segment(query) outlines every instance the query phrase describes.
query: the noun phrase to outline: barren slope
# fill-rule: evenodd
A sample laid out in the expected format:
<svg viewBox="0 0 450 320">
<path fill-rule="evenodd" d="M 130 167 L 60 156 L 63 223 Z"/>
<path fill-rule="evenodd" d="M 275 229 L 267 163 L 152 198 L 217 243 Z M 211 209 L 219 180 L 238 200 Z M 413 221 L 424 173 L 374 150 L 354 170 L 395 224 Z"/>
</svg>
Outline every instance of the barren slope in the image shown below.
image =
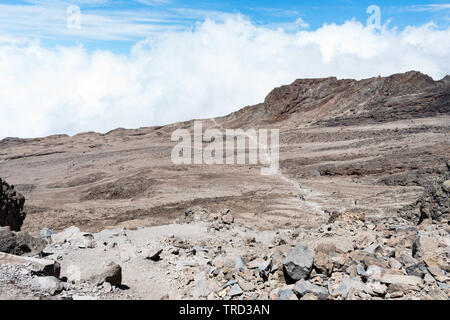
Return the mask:
<svg viewBox="0 0 450 320">
<path fill-rule="evenodd" d="M 203 128 L 280 128 L 280 175 L 261 176 L 259 166 L 241 165 L 228 166 L 188 165 L 175 166 L 169 157 L 175 143 L 171 141 L 171 134 L 177 127 L 192 130 L 193 121 L 164 126 L 131 130 L 119 129 L 103 134 L 90 132 L 72 136 L 54 136 L 36 139 L 5 139 L 0 142 L 0 175 L 25 195 L 28 216 L 22 229 L 35 232 L 46 226 L 57 231 L 72 225 L 80 226 L 84 231 L 97 231 L 116 226 L 136 227 L 167 224 L 182 216 L 187 209 L 198 205 L 214 212 L 228 207 L 236 217 L 236 222 L 262 229 L 297 227 L 308 228 L 326 221 L 329 217 L 323 211 L 357 207 L 368 215 L 389 216 L 402 206 L 414 201 L 422 191 L 423 182 L 444 169 L 446 159 L 450 159 L 450 82 L 448 77 L 436 82 L 416 71 L 384 78 L 375 78 L 363 80 L 304 79 L 273 90 L 262 104 L 245 108 L 228 116 L 203 121 Z"/>
</svg>

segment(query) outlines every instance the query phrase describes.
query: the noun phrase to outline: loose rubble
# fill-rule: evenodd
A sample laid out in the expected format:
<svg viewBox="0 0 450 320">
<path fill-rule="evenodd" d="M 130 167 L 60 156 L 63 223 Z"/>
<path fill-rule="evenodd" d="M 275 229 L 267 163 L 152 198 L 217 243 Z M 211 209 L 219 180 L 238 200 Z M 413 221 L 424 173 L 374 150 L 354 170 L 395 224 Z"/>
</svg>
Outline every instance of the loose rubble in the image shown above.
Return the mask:
<svg viewBox="0 0 450 320">
<path fill-rule="evenodd" d="M 46 245 L 39 254 L 43 258 L 19 256 L 5 253 L 0 256 L 0 289 L 13 287 L 32 298 L 51 299 L 211 299 L 238 300 L 265 299 L 288 300 L 340 300 L 403 299 L 448 300 L 450 296 L 450 228 L 445 216 L 423 218 L 418 225 L 400 215 L 388 218 L 367 218 L 362 210 L 356 208 L 343 212 L 323 213 L 331 216 L 327 224 L 311 229 L 259 231 L 237 224 L 230 210 L 225 209 L 217 213 L 198 207 L 187 210 L 184 218 L 171 225 L 130 230 L 119 228 L 93 234 L 82 232 L 78 227 L 70 227 L 57 234 L 46 228 L 39 233 Z M 449 197 L 450 193 L 444 180 L 440 185 L 445 197 Z"/>
</svg>

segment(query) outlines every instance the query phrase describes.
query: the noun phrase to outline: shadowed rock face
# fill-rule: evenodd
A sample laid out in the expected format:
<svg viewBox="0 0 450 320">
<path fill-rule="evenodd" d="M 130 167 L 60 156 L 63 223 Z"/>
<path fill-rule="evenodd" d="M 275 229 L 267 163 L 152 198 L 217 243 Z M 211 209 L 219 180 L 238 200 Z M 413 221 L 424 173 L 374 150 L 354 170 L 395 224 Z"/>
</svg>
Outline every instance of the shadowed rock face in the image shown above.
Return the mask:
<svg viewBox="0 0 450 320">
<path fill-rule="evenodd" d="M 19 193 L 14 190 L 14 186 L 11 186 L 5 182 L 0 178 L 0 227 L 9 226 L 12 231 L 19 231 L 22 225 L 26 215 L 23 211 L 25 200 L 22 194 Z"/>
</svg>

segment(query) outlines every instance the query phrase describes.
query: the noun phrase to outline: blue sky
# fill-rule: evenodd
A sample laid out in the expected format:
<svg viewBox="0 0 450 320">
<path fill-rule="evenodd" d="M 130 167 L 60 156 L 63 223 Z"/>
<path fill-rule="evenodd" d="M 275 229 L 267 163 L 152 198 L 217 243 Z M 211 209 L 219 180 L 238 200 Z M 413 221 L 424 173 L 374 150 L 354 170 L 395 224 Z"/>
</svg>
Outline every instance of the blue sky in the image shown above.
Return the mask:
<svg viewBox="0 0 450 320">
<path fill-rule="evenodd" d="M 0 136 L 31 137 L 92 131 L 105 132 L 118 127 L 131 128 L 165 124 L 192 119 L 226 115 L 243 107 L 261 102 L 274 87 L 290 83 L 298 78 L 330 77 L 360 79 L 414 70 L 423 72 L 437 81 L 450 73 L 450 4 L 443 1 L 335 1 L 260 1 L 108 0 L 0 0 L 0 122 Z M 369 16 L 366 9 L 371 5 L 379 6 L 381 19 L 379 28 L 367 23 Z M 80 8 L 80 23 L 78 28 L 76 11 Z"/>
<path fill-rule="evenodd" d="M 0 3 L 0 29 L 3 35 L 39 38 L 47 46 L 83 44 L 88 50 L 104 49 L 119 53 L 127 53 L 135 42 L 171 30 L 181 31 L 186 29 L 195 28 L 197 22 L 210 18 L 218 20 L 225 15 L 239 13 L 251 20 L 256 25 L 262 25 L 274 28 L 283 28 L 288 32 L 295 32 L 299 27 L 293 23 L 300 18 L 310 31 L 331 23 L 341 24 L 353 18 L 364 23 L 368 16 L 365 9 L 370 5 L 380 6 L 382 25 L 389 21 L 389 26 L 402 28 L 424 24 L 431 21 L 439 28 L 448 28 L 450 21 L 450 2 L 437 0 L 427 1 L 386 0 L 370 1 L 335 0 L 331 1 L 295 0 L 267 1 L 269 0 L 237 1 L 143 0 L 2 0 Z M 69 5 L 77 5 L 81 9 L 81 30 L 69 30 L 64 26 L 69 15 L 66 11 Z"/>
</svg>

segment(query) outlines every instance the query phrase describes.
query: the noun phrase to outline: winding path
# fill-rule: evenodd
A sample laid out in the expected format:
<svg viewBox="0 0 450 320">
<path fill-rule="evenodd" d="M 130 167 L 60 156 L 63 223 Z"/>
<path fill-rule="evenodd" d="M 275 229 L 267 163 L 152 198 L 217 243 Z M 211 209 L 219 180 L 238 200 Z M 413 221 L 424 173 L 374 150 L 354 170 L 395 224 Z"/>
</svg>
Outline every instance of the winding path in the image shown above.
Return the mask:
<svg viewBox="0 0 450 320">
<path fill-rule="evenodd" d="M 303 195 L 303 200 L 296 197 L 297 202 L 308 207 L 318 213 L 323 214 L 323 209 L 319 204 L 308 199 L 314 192 L 309 189 L 303 188 L 299 183 L 282 173 L 282 171 L 278 168 L 273 174 L 283 181 L 291 185 L 295 192 L 299 194 L 299 195 Z M 272 160 L 270 156 L 266 146 L 263 145 L 256 141 L 254 136 L 245 133 L 245 137 L 246 136 L 258 145 L 258 147 L 263 149 L 267 163 L 269 164 L 269 167 L 273 168 L 272 164 Z M 227 129 L 217 122 L 215 118 L 208 119 L 213 122 L 217 126 L 223 130 Z"/>
</svg>

